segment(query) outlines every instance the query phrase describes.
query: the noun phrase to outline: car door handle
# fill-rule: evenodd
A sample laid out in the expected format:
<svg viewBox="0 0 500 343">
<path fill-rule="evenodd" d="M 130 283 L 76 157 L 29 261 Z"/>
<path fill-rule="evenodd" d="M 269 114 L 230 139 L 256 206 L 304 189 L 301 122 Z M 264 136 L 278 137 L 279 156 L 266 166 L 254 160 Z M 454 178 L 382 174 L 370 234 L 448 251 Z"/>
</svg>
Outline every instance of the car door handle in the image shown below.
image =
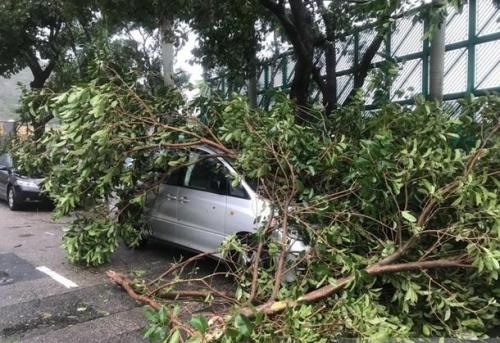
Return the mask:
<svg viewBox="0 0 500 343">
<path fill-rule="evenodd" d="M 177 198 L 177 197 L 171 194 L 167 194 L 166 196 L 167 200 L 176 200 Z"/>
<path fill-rule="evenodd" d="M 187 197 L 183 196 L 179 199 L 179 202 L 184 203 L 188 203 L 189 201 L 189 199 Z"/>
</svg>

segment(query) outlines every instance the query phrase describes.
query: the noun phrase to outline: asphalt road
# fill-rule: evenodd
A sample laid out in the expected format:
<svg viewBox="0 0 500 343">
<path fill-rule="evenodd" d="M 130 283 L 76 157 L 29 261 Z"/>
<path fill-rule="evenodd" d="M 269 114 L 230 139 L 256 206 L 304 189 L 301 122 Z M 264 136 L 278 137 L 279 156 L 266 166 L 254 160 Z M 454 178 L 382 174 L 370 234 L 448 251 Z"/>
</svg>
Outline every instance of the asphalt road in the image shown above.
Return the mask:
<svg viewBox="0 0 500 343">
<path fill-rule="evenodd" d="M 153 276 L 166 269 L 173 260 L 191 254 L 160 242 L 151 242 L 142 250 L 130 250 L 121 246 L 111 263 L 99 268 L 90 268 L 71 264 L 66 258 L 60 246 L 64 222 L 52 222 L 50 212 L 31 208 L 21 211 L 11 212 L 4 203 L 0 201 L 0 342 L 143 342 L 141 333 L 145 323 L 143 316 L 144 308 L 118 287 L 110 283 L 104 272 L 110 269 L 139 276 L 143 274 Z M 216 267 L 216 261 L 206 259 L 199 263 L 197 270 L 210 271 Z M 185 305 L 189 312 L 196 311 L 196 307 Z"/>
</svg>

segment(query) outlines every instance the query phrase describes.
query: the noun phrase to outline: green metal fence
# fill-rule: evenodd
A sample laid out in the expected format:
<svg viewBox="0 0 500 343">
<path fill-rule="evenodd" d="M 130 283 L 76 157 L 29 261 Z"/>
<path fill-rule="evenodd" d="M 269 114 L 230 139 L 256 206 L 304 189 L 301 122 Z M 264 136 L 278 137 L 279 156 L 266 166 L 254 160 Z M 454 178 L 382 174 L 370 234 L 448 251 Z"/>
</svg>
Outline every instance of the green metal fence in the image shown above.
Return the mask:
<svg viewBox="0 0 500 343">
<path fill-rule="evenodd" d="M 467 94 L 479 95 L 491 91 L 500 91 L 500 10 L 492 0 L 469 0 L 461 12 L 450 9 L 446 22 L 446 32 L 444 86 L 444 100 L 452 100 L 463 97 Z M 428 20 L 415 20 L 420 10 L 414 10 L 396 21 L 394 29 L 388 34 L 373 61 L 375 68 L 389 56 L 399 62 L 399 73 L 390 87 L 391 100 L 410 104 L 415 95 L 420 94 L 427 96 L 429 91 L 429 40 L 423 37 L 428 25 Z M 337 95 L 340 103 L 346 98 L 353 86 L 353 71 L 376 34 L 375 29 L 367 27 L 347 37 L 337 45 Z M 267 104 L 266 94 L 268 90 L 278 88 L 287 89 L 290 85 L 294 71 L 293 54 L 284 54 L 262 65 L 258 74 L 258 103 L 263 106 Z M 208 80 L 210 88 L 218 90 L 226 97 L 233 92 L 246 93 L 245 86 L 229 82 L 224 76 Z M 365 92 L 367 108 L 373 105 L 373 94 L 369 92 L 365 83 Z M 318 56 L 318 62 L 324 76 L 324 56 Z M 321 94 L 317 90 L 313 96 L 320 101 Z"/>
</svg>

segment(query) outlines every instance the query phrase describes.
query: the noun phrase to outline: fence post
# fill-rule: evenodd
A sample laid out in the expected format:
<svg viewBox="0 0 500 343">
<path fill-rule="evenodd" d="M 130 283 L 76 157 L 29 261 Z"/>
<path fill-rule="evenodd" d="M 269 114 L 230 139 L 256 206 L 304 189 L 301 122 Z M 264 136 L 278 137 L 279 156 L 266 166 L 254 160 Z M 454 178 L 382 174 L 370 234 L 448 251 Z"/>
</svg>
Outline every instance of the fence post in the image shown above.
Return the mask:
<svg viewBox="0 0 500 343">
<path fill-rule="evenodd" d="M 422 93 L 425 98 L 428 98 L 429 92 L 428 94 L 429 86 L 429 40 L 430 39 L 426 38 L 423 40 L 422 61 Z M 428 32 L 429 26 L 429 17 L 427 14 L 424 19 L 424 33 Z"/>
<path fill-rule="evenodd" d="M 359 61 L 359 31 L 356 31 L 354 34 L 354 57 L 353 70 L 356 72 Z"/>
<path fill-rule="evenodd" d="M 282 86 L 283 88 L 287 88 L 288 84 L 288 76 L 287 72 L 289 71 L 287 69 L 288 61 L 286 53 L 282 58 Z"/>
<path fill-rule="evenodd" d="M 476 0 L 469 0 L 469 18 L 468 39 L 467 46 L 468 54 L 467 77 L 467 93 L 474 93 L 475 75 L 475 50 L 476 28 Z"/>
<path fill-rule="evenodd" d="M 391 25 L 386 35 L 385 40 L 385 48 L 386 60 L 391 58 L 391 53 L 392 45 L 391 47 L 392 31 L 392 25 Z M 387 97 L 386 101 L 391 99 L 391 90 L 392 82 L 387 78 L 385 82 L 385 86 L 387 90 Z"/>
</svg>

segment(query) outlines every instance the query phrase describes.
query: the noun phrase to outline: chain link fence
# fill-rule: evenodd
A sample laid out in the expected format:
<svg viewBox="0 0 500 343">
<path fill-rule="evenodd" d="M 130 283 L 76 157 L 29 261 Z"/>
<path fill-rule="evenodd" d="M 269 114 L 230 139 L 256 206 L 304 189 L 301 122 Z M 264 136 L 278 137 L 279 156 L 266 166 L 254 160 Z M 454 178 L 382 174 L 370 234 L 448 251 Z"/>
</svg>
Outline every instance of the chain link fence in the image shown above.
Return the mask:
<svg viewBox="0 0 500 343">
<path fill-rule="evenodd" d="M 445 67 L 443 84 L 444 90 L 444 100 L 456 100 L 468 94 L 480 95 L 486 92 L 500 92 L 500 10 L 492 0 L 469 0 L 460 12 L 450 7 L 446 21 Z M 427 18 L 421 19 L 424 9 L 415 9 L 396 21 L 393 29 L 386 37 L 373 61 L 375 69 L 389 58 L 396 60 L 399 67 L 399 73 L 390 86 L 390 98 L 394 101 L 411 104 L 415 96 L 419 94 L 427 96 L 429 92 L 429 56 L 430 40 L 424 36 L 429 24 Z M 353 73 L 360 59 L 376 35 L 375 28 L 365 27 L 337 43 L 337 60 L 336 69 L 338 102 L 342 103 L 353 88 Z M 294 62 L 292 53 L 286 53 L 262 65 L 258 73 L 258 105 L 266 107 L 268 103 L 269 90 L 289 88 L 294 75 Z M 218 92 L 227 98 L 232 92 L 246 93 L 246 85 L 232 83 L 224 76 L 207 80 L 209 90 Z M 368 79 L 364 86 L 367 108 L 373 108 L 374 94 L 368 90 Z M 322 75 L 325 75 L 324 55 L 320 55 L 317 61 L 322 68 Z M 314 100 L 321 101 L 321 94 L 316 90 L 313 94 Z"/>
</svg>

